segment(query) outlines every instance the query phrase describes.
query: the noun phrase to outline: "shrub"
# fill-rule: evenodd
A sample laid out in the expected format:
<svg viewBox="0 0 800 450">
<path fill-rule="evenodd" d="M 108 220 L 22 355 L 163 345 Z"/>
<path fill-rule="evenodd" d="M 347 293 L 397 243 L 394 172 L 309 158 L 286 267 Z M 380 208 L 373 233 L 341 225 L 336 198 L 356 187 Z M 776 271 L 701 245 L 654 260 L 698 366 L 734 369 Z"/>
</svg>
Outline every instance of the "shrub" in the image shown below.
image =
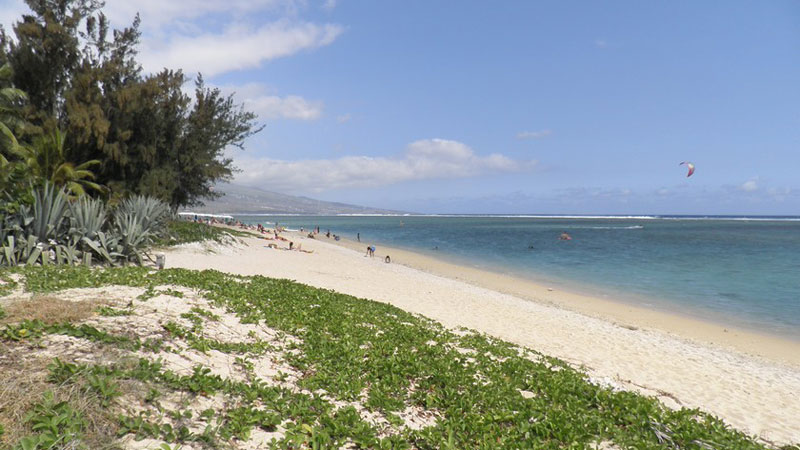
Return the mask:
<svg viewBox="0 0 800 450">
<path fill-rule="evenodd" d="M 100 200 L 83 197 L 71 203 L 66 192 L 49 184 L 32 191 L 33 207 L 22 205 L 16 213 L 8 213 L 0 217 L 0 265 L 12 266 L 24 264 L 49 263 L 55 255 L 55 263 L 74 264 L 87 254 L 93 255 L 95 260 L 112 265 L 134 261 L 141 264 L 147 248 L 166 233 L 167 222 L 172 216 L 170 206 L 162 201 L 151 197 L 137 196 L 124 200 L 113 212 Z"/>
</svg>

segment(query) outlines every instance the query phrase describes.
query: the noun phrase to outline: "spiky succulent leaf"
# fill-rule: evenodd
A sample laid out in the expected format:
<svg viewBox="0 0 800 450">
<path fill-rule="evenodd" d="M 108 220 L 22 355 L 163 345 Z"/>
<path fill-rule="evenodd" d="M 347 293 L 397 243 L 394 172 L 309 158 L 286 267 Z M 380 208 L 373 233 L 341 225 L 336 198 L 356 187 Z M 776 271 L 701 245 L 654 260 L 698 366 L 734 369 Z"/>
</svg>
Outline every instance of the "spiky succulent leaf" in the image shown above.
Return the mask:
<svg viewBox="0 0 800 450">
<path fill-rule="evenodd" d="M 121 214 L 116 216 L 115 225 L 115 230 L 119 238 L 120 250 L 125 261 L 135 260 L 141 264 L 141 252 L 151 241 L 151 234 L 143 225 L 143 220 L 139 217 L 132 214 Z"/>
<path fill-rule="evenodd" d="M 102 201 L 86 197 L 82 197 L 77 201 L 73 203 L 69 206 L 70 218 L 70 234 L 76 242 L 86 238 L 91 240 L 96 239 L 97 233 L 102 231 L 107 221 L 107 214 L 105 206 Z"/>
<path fill-rule="evenodd" d="M 35 236 L 39 242 L 46 243 L 51 239 L 58 241 L 66 237 L 65 221 L 68 208 L 68 202 L 67 195 L 60 189 L 58 189 L 53 185 L 47 182 L 43 187 L 34 191 L 33 219 L 30 224 L 28 230 L 29 234 Z"/>
<path fill-rule="evenodd" d="M 145 232 L 154 235 L 161 235 L 165 229 L 166 222 L 171 217 L 172 213 L 171 209 L 168 204 L 154 197 L 142 196 L 133 196 L 123 201 L 117 209 L 117 216 L 121 219 L 125 216 L 135 217 Z"/>
</svg>

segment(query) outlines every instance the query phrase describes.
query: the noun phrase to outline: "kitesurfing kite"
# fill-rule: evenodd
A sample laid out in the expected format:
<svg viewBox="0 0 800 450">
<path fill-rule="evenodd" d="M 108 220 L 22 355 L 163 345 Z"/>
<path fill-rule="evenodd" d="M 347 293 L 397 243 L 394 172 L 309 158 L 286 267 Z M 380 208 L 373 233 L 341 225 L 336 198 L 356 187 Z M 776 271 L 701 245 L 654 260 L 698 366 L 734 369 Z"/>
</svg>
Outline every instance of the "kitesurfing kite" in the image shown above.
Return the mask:
<svg viewBox="0 0 800 450">
<path fill-rule="evenodd" d="M 695 171 L 695 167 L 693 163 L 686 161 L 682 162 L 678 165 L 686 165 L 688 168 L 687 178 L 691 176 L 694 172 Z"/>
</svg>

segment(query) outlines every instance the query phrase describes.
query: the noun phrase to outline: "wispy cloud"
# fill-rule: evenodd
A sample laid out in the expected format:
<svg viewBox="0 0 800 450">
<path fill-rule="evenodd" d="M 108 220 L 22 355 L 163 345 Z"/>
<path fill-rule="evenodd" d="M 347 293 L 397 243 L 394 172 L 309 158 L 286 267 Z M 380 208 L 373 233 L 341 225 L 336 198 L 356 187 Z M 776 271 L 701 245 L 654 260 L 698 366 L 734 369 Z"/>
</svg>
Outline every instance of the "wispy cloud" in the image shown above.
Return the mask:
<svg viewBox="0 0 800 450">
<path fill-rule="evenodd" d="M 323 115 L 324 105 L 323 101 L 311 101 L 296 95 L 280 96 L 266 85 L 259 83 L 249 83 L 238 86 L 228 85 L 218 87 L 226 95 L 234 94 L 237 102 L 242 103 L 246 110 L 256 113 L 260 120 L 289 119 L 310 121 L 318 119 Z"/>
<path fill-rule="evenodd" d="M 782 202 L 792 195 L 797 196 L 797 191 L 787 187 L 774 187 L 768 189 L 767 193 L 769 197 L 778 202 Z"/>
<path fill-rule="evenodd" d="M 608 46 L 608 42 L 604 39 L 596 39 L 594 42 L 595 47 L 600 48 L 607 48 Z"/>
<path fill-rule="evenodd" d="M 112 21 L 112 25 L 119 27 L 129 24 L 137 13 L 142 17 L 142 28 L 147 32 L 169 32 L 171 28 L 180 23 L 187 23 L 203 18 L 213 18 L 218 23 L 224 23 L 233 19 L 241 19 L 255 13 L 266 13 L 282 16 L 293 16 L 305 7 L 305 0 L 187 0 L 175 1 L 153 0 L 106 0 L 103 10 Z"/>
<path fill-rule="evenodd" d="M 457 141 L 441 139 L 427 139 L 412 142 L 399 157 L 348 156 L 343 158 L 293 161 L 249 158 L 237 158 L 236 163 L 243 171 L 235 177 L 237 182 L 245 184 L 256 184 L 269 189 L 286 192 L 317 192 L 345 188 L 375 187 L 413 180 L 473 177 L 490 173 L 517 172 L 532 169 L 537 162 L 514 160 L 500 154 L 481 156 L 467 145 Z"/>
<path fill-rule="evenodd" d="M 553 133 L 549 128 L 544 130 L 534 131 L 522 131 L 517 134 L 517 139 L 539 139 L 544 138 L 551 135 Z"/>
<path fill-rule="evenodd" d="M 325 0 L 322 6 L 323 9 L 329 11 L 333 10 L 337 5 L 337 0 Z"/>
<path fill-rule="evenodd" d="M 143 33 L 139 58 L 146 72 L 156 72 L 166 67 L 183 70 L 189 75 L 201 72 L 209 77 L 227 72 L 253 68 L 271 60 L 330 45 L 345 30 L 341 25 L 305 22 L 297 19 L 298 14 L 306 8 L 306 0 L 189 0 L 175 1 L 153 0 L 107 0 L 103 12 L 110 18 L 112 27 L 121 28 L 130 25 L 138 12 L 141 16 Z M 0 21 L 7 29 L 25 13 L 31 12 L 22 0 L 0 0 Z"/>
<path fill-rule="evenodd" d="M 287 20 L 280 20 L 255 29 L 244 26 L 233 26 L 218 34 L 201 34 L 193 36 L 179 35 L 165 42 L 146 42 L 142 54 L 143 67 L 148 71 L 159 71 L 165 66 L 181 68 L 189 74 L 199 72 L 211 76 L 227 72 L 257 67 L 264 62 L 277 58 L 287 56 L 305 50 L 317 48 L 332 43 L 343 30 L 339 25 L 320 25 L 309 23 L 297 23 Z"/>
<path fill-rule="evenodd" d="M 352 118 L 351 114 L 347 113 L 345 114 L 339 115 L 337 118 L 337 122 L 341 124 L 341 123 L 345 123 L 350 121 Z"/>
<path fill-rule="evenodd" d="M 321 102 L 310 102 L 299 96 L 288 96 L 283 98 L 276 96 L 266 96 L 244 101 L 245 108 L 258 114 L 260 119 L 284 119 L 315 120 L 321 116 L 323 107 Z"/>
</svg>

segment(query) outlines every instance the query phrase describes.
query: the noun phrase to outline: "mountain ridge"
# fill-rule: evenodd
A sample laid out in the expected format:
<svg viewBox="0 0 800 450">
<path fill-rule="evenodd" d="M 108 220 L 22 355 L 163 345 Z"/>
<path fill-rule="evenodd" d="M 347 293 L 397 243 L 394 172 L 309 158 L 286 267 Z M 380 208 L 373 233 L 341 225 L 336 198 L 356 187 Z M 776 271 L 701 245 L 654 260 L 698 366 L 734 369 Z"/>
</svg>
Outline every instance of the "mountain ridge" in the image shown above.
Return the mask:
<svg viewBox="0 0 800 450">
<path fill-rule="evenodd" d="M 405 214 L 407 212 L 369 207 L 344 203 L 318 200 L 303 196 L 295 196 L 264 190 L 259 188 L 230 183 L 225 183 L 214 186 L 215 191 L 224 194 L 221 198 L 211 200 L 205 199 L 205 205 L 185 209 L 185 210 L 200 213 L 227 214 L 273 214 L 324 215 L 355 214 Z"/>
</svg>

